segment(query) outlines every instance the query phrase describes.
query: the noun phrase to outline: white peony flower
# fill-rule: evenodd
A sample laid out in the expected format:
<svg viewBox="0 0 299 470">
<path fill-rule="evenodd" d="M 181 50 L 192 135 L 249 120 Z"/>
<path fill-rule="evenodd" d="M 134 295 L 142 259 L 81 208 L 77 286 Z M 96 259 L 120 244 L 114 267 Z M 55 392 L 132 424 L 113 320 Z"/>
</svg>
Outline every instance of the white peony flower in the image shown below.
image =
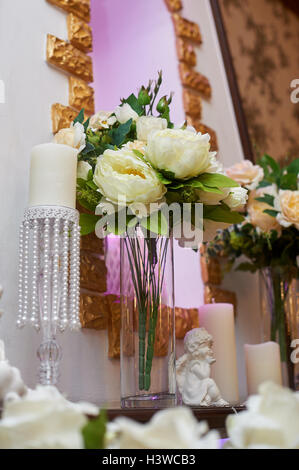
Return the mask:
<svg viewBox="0 0 299 470">
<path fill-rule="evenodd" d="M 76 149 L 78 149 L 78 154 L 85 148 L 86 144 L 86 137 L 84 127 L 81 123 L 78 122 L 74 124 L 71 124 L 70 128 L 61 129 L 55 136 L 54 139 L 55 143 L 67 145 Z"/>
<path fill-rule="evenodd" d="M 265 383 L 259 387 L 259 394 L 250 397 L 247 403 L 247 411 L 242 412 L 237 415 L 230 415 L 227 420 L 227 429 L 231 446 L 240 449 L 299 449 L 299 394 L 294 393 L 290 390 L 272 383 Z"/>
<path fill-rule="evenodd" d="M 0 340 L 0 405 L 4 401 L 8 394 L 14 393 L 21 396 L 26 392 L 26 387 L 21 377 L 20 371 L 16 368 L 11 366 L 6 359 L 5 354 L 5 349 L 4 342 Z"/>
<path fill-rule="evenodd" d="M 78 178 L 86 180 L 88 179 L 88 174 L 89 172 L 92 168 L 90 164 L 89 163 L 84 161 L 79 161 L 77 167 L 77 178 Z"/>
<path fill-rule="evenodd" d="M 152 116 L 142 116 L 137 118 L 136 125 L 137 135 L 137 139 L 141 141 L 147 142 L 149 135 L 154 131 L 166 129 L 168 124 L 166 119 Z"/>
<path fill-rule="evenodd" d="M 207 171 L 211 163 L 212 158 L 215 154 L 210 151 L 210 136 L 207 134 L 203 135 L 199 133 L 195 134 L 186 130 L 166 129 L 161 131 L 157 131 L 149 135 L 148 144 L 146 150 L 146 156 L 153 166 L 162 170 L 167 170 L 173 173 L 177 179 L 189 179 Z"/>
<path fill-rule="evenodd" d="M 293 225 L 299 230 L 299 191 L 280 190 L 278 196 L 275 201 L 275 208 L 280 212 L 277 216 L 277 220 L 281 226 L 288 228 Z"/>
<path fill-rule="evenodd" d="M 180 407 L 172 409 L 167 409 L 156 413 L 150 421 L 144 425 L 123 417 L 118 418 L 113 422 L 108 424 L 107 437 L 108 435 L 108 447 L 111 449 L 219 449 L 219 434 L 215 431 L 208 432 L 208 425 L 204 422 L 198 423 L 191 410 L 184 407 Z"/>
<path fill-rule="evenodd" d="M 128 149 L 123 148 L 117 151 L 111 150 L 106 150 L 102 156 L 98 159 L 94 174 L 94 182 L 99 188 L 104 197 L 116 204 L 130 204 L 134 202 L 140 202 L 145 204 L 157 202 L 161 200 L 166 192 L 166 188 L 159 180 L 154 170 L 150 166 Z"/>
<path fill-rule="evenodd" d="M 240 187 L 231 188 L 229 195 L 222 201 L 231 209 L 237 211 L 242 209 L 245 205 L 248 199 L 248 193 L 247 189 Z"/>
<path fill-rule="evenodd" d="M 234 165 L 226 170 L 226 175 L 241 185 L 245 187 L 250 190 L 254 190 L 263 179 L 264 177 L 264 173 L 263 169 L 258 165 L 254 165 L 250 160 L 245 160 L 241 162 Z"/>
<path fill-rule="evenodd" d="M 49 386 L 39 386 L 34 390 L 30 390 L 21 398 L 15 396 L 14 400 L 5 401 L 2 419 L 0 422 L 0 448 L 5 449 L 79 449 L 83 448 L 83 441 L 81 430 L 87 422 L 86 415 L 98 415 L 98 408 L 93 405 L 81 403 L 75 404 L 66 400 L 55 387 Z"/>
<path fill-rule="evenodd" d="M 138 115 L 131 107 L 128 103 L 124 103 L 123 105 L 117 107 L 115 111 L 114 112 L 119 123 L 123 124 L 130 120 L 131 119 L 133 119 L 133 121 L 137 121 Z"/>
<path fill-rule="evenodd" d="M 91 117 L 90 120 L 89 127 L 94 131 L 96 131 L 100 129 L 108 129 L 108 128 L 113 126 L 117 120 L 115 116 L 112 116 L 113 112 L 100 111 Z"/>
</svg>

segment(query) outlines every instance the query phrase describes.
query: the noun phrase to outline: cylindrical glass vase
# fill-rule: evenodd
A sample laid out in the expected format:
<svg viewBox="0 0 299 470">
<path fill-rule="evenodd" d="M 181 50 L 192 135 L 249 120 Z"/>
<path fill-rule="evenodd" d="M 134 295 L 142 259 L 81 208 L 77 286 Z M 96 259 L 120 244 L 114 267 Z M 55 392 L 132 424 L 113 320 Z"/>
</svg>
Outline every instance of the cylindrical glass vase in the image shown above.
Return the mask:
<svg viewBox="0 0 299 470">
<path fill-rule="evenodd" d="M 122 318 L 121 341 L 121 403 L 123 408 L 161 408 L 176 406 L 175 345 L 174 288 L 173 253 L 173 241 L 171 237 L 157 236 L 153 238 L 147 237 L 140 229 L 136 229 L 133 235 L 121 239 L 121 296 Z"/>
<path fill-rule="evenodd" d="M 261 307 L 263 318 L 263 337 L 265 341 L 273 341 L 279 343 L 283 370 L 284 385 L 288 386 L 293 389 L 299 389 L 298 362 L 295 358 L 295 342 L 299 337 L 299 292 L 298 288 L 299 281 L 288 276 L 278 268 L 266 268 L 260 271 L 260 281 Z"/>
</svg>

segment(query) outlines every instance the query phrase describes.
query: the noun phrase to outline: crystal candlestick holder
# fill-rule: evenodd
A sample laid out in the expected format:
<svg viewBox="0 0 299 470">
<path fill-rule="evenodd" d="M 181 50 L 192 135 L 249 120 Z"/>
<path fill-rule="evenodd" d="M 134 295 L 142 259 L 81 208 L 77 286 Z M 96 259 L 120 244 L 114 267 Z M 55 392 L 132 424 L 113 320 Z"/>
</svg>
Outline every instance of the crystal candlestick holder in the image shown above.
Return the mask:
<svg viewBox="0 0 299 470">
<path fill-rule="evenodd" d="M 79 316 L 80 286 L 80 238 L 79 215 L 77 210 L 65 207 L 55 206 L 37 206 L 26 209 L 20 229 L 19 264 L 19 301 L 17 326 L 22 329 L 27 323 L 42 333 L 42 342 L 37 352 L 40 361 L 39 374 L 39 383 L 46 385 L 56 385 L 59 377 L 59 365 L 61 357 L 61 348 L 56 340 L 57 332 L 63 333 L 66 329 L 77 330 L 81 327 Z"/>
</svg>

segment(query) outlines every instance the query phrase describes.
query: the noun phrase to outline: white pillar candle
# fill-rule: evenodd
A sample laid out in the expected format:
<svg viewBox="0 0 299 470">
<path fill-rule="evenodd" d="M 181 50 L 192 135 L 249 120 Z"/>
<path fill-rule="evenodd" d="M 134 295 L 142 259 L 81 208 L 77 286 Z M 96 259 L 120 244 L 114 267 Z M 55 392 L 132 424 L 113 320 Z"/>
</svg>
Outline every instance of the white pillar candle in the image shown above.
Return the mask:
<svg viewBox="0 0 299 470">
<path fill-rule="evenodd" d="M 236 346 L 235 336 L 234 313 L 233 305 L 229 304 L 219 304 L 218 303 L 205 305 L 199 308 L 199 318 L 200 326 L 205 328 L 213 337 L 214 342 L 213 347 L 214 355 L 217 363 L 213 364 L 211 374 L 219 388 L 223 399 L 232 404 L 237 404 L 239 400 L 238 373 L 237 369 Z"/>
<path fill-rule="evenodd" d="M 280 349 L 278 344 L 274 342 L 265 343 L 256 345 L 244 345 L 245 352 L 247 379 L 247 387 L 249 396 L 258 392 L 259 385 L 267 381 L 271 381 L 282 386 L 282 377 L 280 355 Z"/>
<path fill-rule="evenodd" d="M 75 208 L 76 204 L 76 186 L 77 164 L 77 157 L 78 151 L 70 146 L 52 143 L 35 146 L 32 150 L 31 157 L 30 179 L 29 202 L 29 206 L 54 205 Z"/>
</svg>

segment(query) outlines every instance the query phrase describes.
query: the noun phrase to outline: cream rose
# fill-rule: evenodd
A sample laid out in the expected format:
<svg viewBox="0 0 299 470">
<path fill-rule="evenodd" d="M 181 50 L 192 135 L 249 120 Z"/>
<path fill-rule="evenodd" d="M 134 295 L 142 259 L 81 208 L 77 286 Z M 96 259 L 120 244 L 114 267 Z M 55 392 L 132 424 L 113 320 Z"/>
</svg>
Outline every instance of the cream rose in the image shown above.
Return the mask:
<svg viewBox="0 0 299 470">
<path fill-rule="evenodd" d="M 137 140 L 133 141 L 130 141 L 125 144 L 122 148 L 124 148 L 130 150 L 136 150 L 140 152 L 144 155 L 145 153 L 145 142 Z"/>
<path fill-rule="evenodd" d="M 107 129 L 112 126 L 117 120 L 115 116 L 112 116 L 113 112 L 100 111 L 91 117 L 90 120 L 89 127 L 94 131 L 96 131 L 100 129 Z"/>
<path fill-rule="evenodd" d="M 91 165 L 87 162 L 83 161 L 79 161 L 77 167 L 77 178 L 87 180 L 89 171 L 93 169 L 92 168 Z"/>
<path fill-rule="evenodd" d="M 242 209 L 245 205 L 248 199 L 248 193 L 247 189 L 241 187 L 237 187 L 235 188 L 231 188 L 229 195 L 222 201 L 231 209 L 237 211 Z"/>
<path fill-rule="evenodd" d="M 0 448 L 5 449 L 82 449 L 84 446 L 81 432 L 82 428 L 87 422 L 86 415 L 98 415 L 98 408 L 93 405 L 81 403 L 75 404 L 66 400 L 55 387 L 49 386 L 39 386 L 34 390 L 29 390 L 22 398 L 16 397 L 12 400 L 7 400 L 4 405 L 2 419 L 0 422 Z"/>
<path fill-rule="evenodd" d="M 247 410 L 237 414 L 229 416 L 226 423 L 231 447 L 241 449 L 299 449 L 299 394 L 295 394 L 290 390 L 271 383 L 264 383 L 259 389 L 259 394 L 250 397 L 247 403 Z"/>
<path fill-rule="evenodd" d="M 131 107 L 128 103 L 124 103 L 123 105 L 117 107 L 114 113 L 115 113 L 118 122 L 122 124 L 123 124 L 130 120 L 131 119 L 133 119 L 133 121 L 137 121 L 138 115 Z"/>
<path fill-rule="evenodd" d="M 284 227 L 289 227 L 293 225 L 299 230 L 299 191 L 282 190 L 279 192 L 279 196 L 277 200 L 277 209 L 281 211 L 278 215 L 277 219 L 280 225 Z"/>
<path fill-rule="evenodd" d="M 265 188 L 261 188 L 258 190 L 250 192 L 247 209 L 249 215 L 250 223 L 256 227 L 260 228 L 264 232 L 268 233 L 272 230 L 276 230 L 278 233 L 281 230 L 280 225 L 276 219 L 276 218 L 263 212 L 266 210 L 270 210 L 274 208 L 265 203 L 257 201 L 256 198 L 262 197 L 266 194 L 276 197 L 277 193 L 276 187 L 273 185 Z"/>
<path fill-rule="evenodd" d="M 149 135 L 148 144 L 146 150 L 146 156 L 153 166 L 162 170 L 167 170 L 173 173 L 177 179 L 189 179 L 207 171 L 215 154 L 216 153 L 210 152 L 210 136 L 207 134 L 203 135 L 199 133 L 197 134 L 186 130 L 172 129 L 166 129 L 161 131 L 157 131 Z"/>
<path fill-rule="evenodd" d="M 160 201 L 166 192 L 166 188 L 159 180 L 155 172 L 151 167 L 129 150 L 124 148 L 118 151 L 110 150 L 106 150 L 103 155 L 99 158 L 95 169 L 94 178 L 94 182 L 99 188 L 104 197 L 114 203 L 122 203 L 121 200 L 128 204 L 135 202 L 140 202 L 145 204 Z"/>
<path fill-rule="evenodd" d="M 61 129 L 55 136 L 54 139 L 55 143 L 67 145 L 74 148 L 78 149 L 78 154 L 85 148 L 86 144 L 86 137 L 84 127 L 81 123 L 77 122 L 76 124 L 71 124 L 70 128 Z"/>
<path fill-rule="evenodd" d="M 263 179 L 264 175 L 263 169 L 258 165 L 254 165 L 250 160 L 245 160 L 227 169 L 226 172 L 227 176 L 240 184 L 240 185 L 245 187 L 250 190 L 254 190 Z"/>
<path fill-rule="evenodd" d="M 137 135 L 137 139 L 141 141 L 147 142 L 149 135 L 154 131 L 166 129 L 168 124 L 166 119 L 156 117 L 152 116 L 142 116 L 137 118 L 136 125 Z"/>
<path fill-rule="evenodd" d="M 214 193 L 203 191 L 197 191 L 199 196 L 199 202 L 200 202 L 207 205 L 217 205 L 228 196 L 231 190 L 227 188 L 222 188 L 222 194 Z"/>
</svg>

